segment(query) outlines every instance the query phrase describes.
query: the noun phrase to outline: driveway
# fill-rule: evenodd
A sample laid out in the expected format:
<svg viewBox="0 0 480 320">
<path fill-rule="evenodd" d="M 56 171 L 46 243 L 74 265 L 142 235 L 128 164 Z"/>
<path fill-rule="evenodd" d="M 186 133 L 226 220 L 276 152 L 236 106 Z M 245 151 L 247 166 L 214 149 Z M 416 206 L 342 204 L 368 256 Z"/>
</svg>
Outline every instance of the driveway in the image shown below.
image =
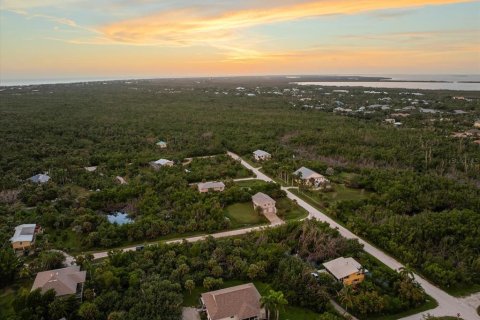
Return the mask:
<svg viewBox="0 0 480 320">
<path fill-rule="evenodd" d="M 185 307 L 183 308 L 182 309 L 182 320 L 200 320 L 200 316 L 198 311 L 195 308 Z"/>
</svg>

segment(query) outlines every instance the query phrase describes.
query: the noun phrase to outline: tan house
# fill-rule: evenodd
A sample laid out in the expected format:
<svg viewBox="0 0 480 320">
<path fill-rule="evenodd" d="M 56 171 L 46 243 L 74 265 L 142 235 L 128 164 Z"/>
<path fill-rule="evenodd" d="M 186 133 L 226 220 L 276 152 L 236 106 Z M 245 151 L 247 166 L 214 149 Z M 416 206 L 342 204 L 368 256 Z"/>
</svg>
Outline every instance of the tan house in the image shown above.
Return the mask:
<svg viewBox="0 0 480 320">
<path fill-rule="evenodd" d="M 156 145 L 163 149 L 166 148 L 167 148 L 167 143 L 164 141 L 160 141 L 156 143 Z"/>
<path fill-rule="evenodd" d="M 348 258 L 341 257 L 330 261 L 323 264 L 326 270 L 334 277 L 345 285 L 350 285 L 359 283 L 363 281 L 365 277 L 364 269 L 356 260 L 350 257 Z"/>
<path fill-rule="evenodd" d="M 266 319 L 265 309 L 261 307 L 260 299 L 261 297 L 254 284 L 249 283 L 241 285 L 210 292 L 204 293 L 201 296 L 201 301 L 208 320 L 262 320 Z"/>
<path fill-rule="evenodd" d="M 480 130 L 480 120 L 478 120 L 474 122 L 474 126 L 475 128 L 479 128 Z"/>
<path fill-rule="evenodd" d="M 277 202 L 267 195 L 263 193 L 260 192 L 252 196 L 252 200 L 255 211 L 258 208 L 260 208 L 263 214 L 269 213 L 273 213 L 276 214 L 277 210 L 275 206 L 276 203 Z"/>
<path fill-rule="evenodd" d="M 31 290 L 34 290 L 40 288 L 43 293 L 51 289 L 55 290 L 56 296 L 60 296 L 76 294 L 81 297 L 83 293 L 83 287 L 86 277 L 86 271 L 80 271 L 80 266 L 72 266 L 70 267 L 39 272 L 36 277 Z"/>
<path fill-rule="evenodd" d="M 330 181 L 324 176 L 310 169 L 305 167 L 301 167 L 301 168 L 294 172 L 294 175 L 298 177 L 297 181 L 303 181 L 304 184 L 309 186 L 316 187 L 321 187 L 326 185 L 330 183 Z"/>
<path fill-rule="evenodd" d="M 270 160 L 272 156 L 271 155 L 271 154 L 265 151 L 261 150 L 257 150 L 253 152 L 254 159 L 257 161 L 261 161 Z"/>
<path fill-rule="evenodd" d="M 40 226 L 33 224 L 23 224 L 15 227 L 15 232 L 10 240 L 12 245 L 13 250 L 23 250 L 30 249 L 34 245 L 35 239 L 37 234 L 41 232 Z"/>
<path fill-rule="evenodd" d="M 224 191 L 225 187 L 225 184 L 222 182 L 218 182 L 214 181 L 212 182 L 198 183 L 197 187 L 199 192 L 204 193 L 211 191 L 215 191 L 220 192 Z"/>
</svg>

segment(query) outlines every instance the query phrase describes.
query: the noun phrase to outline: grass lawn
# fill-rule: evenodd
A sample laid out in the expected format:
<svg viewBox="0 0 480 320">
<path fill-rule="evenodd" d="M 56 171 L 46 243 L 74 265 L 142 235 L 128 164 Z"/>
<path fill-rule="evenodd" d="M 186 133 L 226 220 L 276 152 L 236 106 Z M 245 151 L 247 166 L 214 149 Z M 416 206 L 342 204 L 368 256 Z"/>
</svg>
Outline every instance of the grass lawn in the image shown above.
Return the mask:
<svg viewBox="0 0 480 320">
<path fill-rule="evenodd" d="M 252 167 L 257 168 L 259 168 L 263 165 L 261 164 L 263 163 L 254 161 L 252 156 L 250 155 L 244 155 L 240 158 L 246 162 L 252 166 Z"/>
<path fill-rule="evenodd" d="M 276 203 L 277 210 L 277 215 L 281 218 L 286 221 L 293 221 L 302 219 L 308 217 L 308 212 L 304 209 L 296 204 L 291 200 L 286 197 L 279 199 Z"/>
<path fill-rule="evenodd" d="M 314 201 L 318 204 L 323 206 L 326 203 L 333 203 L 337 201 L 354 200 L 359 200 L 367 198 L 370 194 L 369 192 L 362 189 L 355 189 L 346 187 L 344 184 L 337 184 L 333 183 L 332 185 L 335 191 L 329 192 L 325 192 L 309 190 L 303 191 L 300 193 Z"/>
<path fill-rule="evenodd" d="M 394 320 L 398 319 L 419 313 L 425 311 L 436 308 L 438 305 L 437 301 L 432 298 L 429 296 L 427 296 L 427 301 L 422 305 L 418 307 L 411 309 L 407 310 L 403 312 L 392 315 L 378 316 L 372 316 L 368 319 L 377 320 Z M 458 318 L 454 318 L 452 319 L 456 319 Z M 445 318 L 448 319 L 450 318 Z"/>
<path fill-rule="evenodd" d="M 480 292 L 480 285 L 476 284 L 473 284 L 469 286 L 456 287 L 452 287 L 448 288 L 449 287 L 444 287 L 443 289 L 450 294 L 457 297 L 461 297 L 470 295 L 474 293 Z"/>
<path fill-rule="evenodd" d="M 262 180 L 256 179 L 250 179 L 252 180 L 248 180 L 236 181 L 235 184 L 237 185 L 244 188 L 248 188 L 252 187 L 256 185 L 260 185 L 268 183 Z"/>
<path fill-rule="evenodd" d="M 226 215 L 230 220 L 232 229 L 246 227 L 254 225 L 265 224 L 269 221 L 262 215 L 260 215 L 254 211 L 253 206 L 251 202 L 247 202 L 243 203 L 238 203 L 231 205 L 226 208 Z"/>
<path fill-rule="evenodd" d="M 280 311 L 280 315 L 279 320 L 312 320 L 319 319 L 321 315 L 312 311 L 305 309 L 297 307 L 287 305 L 284 309 Z M 201 293 L 209 291 L 202 287 L 198 287 L 193 290 L 191 294 L 187 292 L 184 295 L 184 299 L 183 306 L 190 307 L 194 307 L 199 306 L 199 298 Z M 257 281 L 253 281 L 254 284 L 261 295 L 266 295 L 271 288 L 269 284 Z M 226 288 L 250 282 L 248 281 L 234 280 L 224 281 L 222 288 Z"/>
</svg>

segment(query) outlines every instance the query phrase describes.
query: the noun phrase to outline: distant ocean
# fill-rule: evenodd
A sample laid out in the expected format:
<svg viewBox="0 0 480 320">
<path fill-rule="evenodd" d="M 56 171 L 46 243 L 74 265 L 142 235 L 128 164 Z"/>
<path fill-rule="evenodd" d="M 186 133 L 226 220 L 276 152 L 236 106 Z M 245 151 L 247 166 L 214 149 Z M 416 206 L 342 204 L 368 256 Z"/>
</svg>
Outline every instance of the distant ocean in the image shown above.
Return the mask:
<svg viewBox="0 0 480 320">
<path fill-rule="evenodd" d="M 386 81 L 375 81 L 371 82 L 355 81 L 333 81 L 311 82 L 296 82 L 297 84 L 302 85 L 334 86 L 351 87 L 389 88 L 411 89 L 428 90 L 442 90 L 465 91 L 480 91 L 480 75 L 357 75 L 353 76 L 348 76 L 349 80 L 354 80 L 351 78 L 366 76 L 376 76 L 389 79 Z"/>
</svg>

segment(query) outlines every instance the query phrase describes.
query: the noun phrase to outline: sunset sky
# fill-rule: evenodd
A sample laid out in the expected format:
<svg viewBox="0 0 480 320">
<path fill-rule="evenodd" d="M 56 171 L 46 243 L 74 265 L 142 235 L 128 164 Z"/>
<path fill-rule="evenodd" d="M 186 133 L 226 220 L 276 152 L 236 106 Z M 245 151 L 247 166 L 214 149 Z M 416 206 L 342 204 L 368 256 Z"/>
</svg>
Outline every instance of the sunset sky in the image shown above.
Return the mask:
<svg viewBox="0 0 480 320">
<path fill-rule="evenodd" d="M 13 79 L 62 79 L 206 76 L 233 75 L 282 74 L 480 74 L 480 1 L 450 0 L 395 0 L 381 1 L 359 0 L 269 0 L 257 1 L 205 0 L 201 1 L 181 0 L 114 0 L 0 0 L 0 77 L 3 82 Z"/>
</svg>

